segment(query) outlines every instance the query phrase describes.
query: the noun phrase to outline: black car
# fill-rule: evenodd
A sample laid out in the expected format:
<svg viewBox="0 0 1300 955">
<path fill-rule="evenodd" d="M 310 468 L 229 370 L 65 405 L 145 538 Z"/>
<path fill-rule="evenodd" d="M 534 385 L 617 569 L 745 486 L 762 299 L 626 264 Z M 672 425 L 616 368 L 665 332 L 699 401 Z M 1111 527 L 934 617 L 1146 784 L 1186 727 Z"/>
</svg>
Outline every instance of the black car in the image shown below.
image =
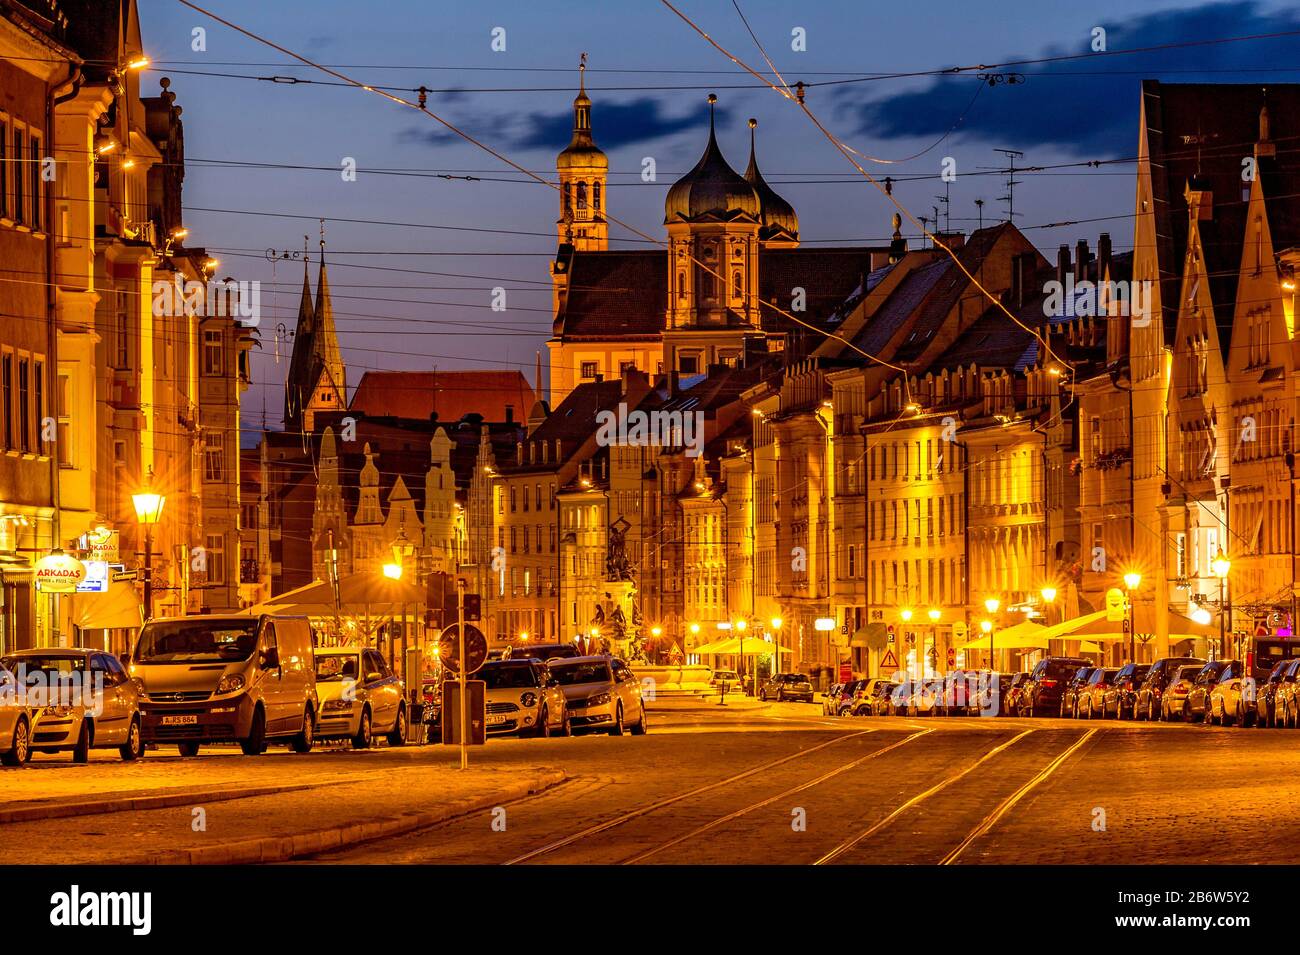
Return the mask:
<svg viewBox="0 0 1300 955">
<path fill-rule="evenodd" d="M 814 695 L 812 685 L 807 675 L 798 673 L 779 673 L 766 680 L 760 688 L 759 697 L 764 701 L 771 699 L 778 701 L 797 700 L 810 703 L 814 703 Z"/>
<path fill-rule="evenodd" d="M 1062 690 L 1060 699 L 1059 716 L 1067 718 L 1077 718 L 1079 714 L 1079 698 L 1080 690 L 1084 688 L 1096 668 L 1091 666 L 1085 666 L 1078 669 L 1066 683 Z"/>
<path fill-rule="evenodd" d="M 1124 719 L 1135 718 L 1135 712 L 1137 693 L 1151 665 L 1130 662 L 1120 668 L 1105 696 L 1105 703 L 1103 714 L 1107 716 L 1113 714 L 1116 719 Z"/>
<path fill-rule="evenodd" d="M 1149 668 L 1144 679 L 1138 689 L 1134 703 L 1135 715 L 1138 720 L 1146 719 L 1153 720 L 1159 719 L 1164 711 L 1163 698 L 1165 692 L 1182 667 L 1193 665 L 1203 666 L 1206 661 L 1199 658 L 1187 656 L 1159 658 Z"/>
<path fill-rule="evenodd" d="M 1055 715 L 1059 713 L 1061 694 L 1068 680 L 1082 667 L 1091 665 L 1086 659 L 1066 657 L 1047 657 L 1036 665 L 1020 694 L 1019 703 L 1019 716 Z"/>
<path fill-rule="evenodd" d="M 1017 679 L 1023 680 L 1028 675 L 1023 673 L 1012 674 L 980 672 L 977 678 L 974 691 L 968 698 L 965 710 L 967 716 L 1010 716 L 1013 712 L 1010 708 L 1011 690 Z"/>
</svg>

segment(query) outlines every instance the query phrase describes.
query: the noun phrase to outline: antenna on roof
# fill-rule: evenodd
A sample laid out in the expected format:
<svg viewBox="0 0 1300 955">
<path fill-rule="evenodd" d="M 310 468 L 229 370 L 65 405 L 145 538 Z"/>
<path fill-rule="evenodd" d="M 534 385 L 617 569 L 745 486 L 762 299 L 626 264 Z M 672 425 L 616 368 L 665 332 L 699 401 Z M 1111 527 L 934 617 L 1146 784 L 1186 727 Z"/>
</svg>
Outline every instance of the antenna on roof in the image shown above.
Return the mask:
<svg viewBox="0 0 1300 955">
<path fill-rule="evenodd" d="M 1015 161 L 1019 158 L 1023 158 L 1024 154 L 1022 151 L 1002 148 L 996 148 L 993 150 L 1008 157 L 1008 168 L 1004 171 L 1008 172 L 1007 192 L 1005 196 L 999 197 L 999 201 L 1005 201 L 1008 205 L 1006 221 L 1013 222 L 1015 214 L 1014 205 L 1014 187 L 1022 182 L 1015 179 L 1016 168 Z"/>
</svg>

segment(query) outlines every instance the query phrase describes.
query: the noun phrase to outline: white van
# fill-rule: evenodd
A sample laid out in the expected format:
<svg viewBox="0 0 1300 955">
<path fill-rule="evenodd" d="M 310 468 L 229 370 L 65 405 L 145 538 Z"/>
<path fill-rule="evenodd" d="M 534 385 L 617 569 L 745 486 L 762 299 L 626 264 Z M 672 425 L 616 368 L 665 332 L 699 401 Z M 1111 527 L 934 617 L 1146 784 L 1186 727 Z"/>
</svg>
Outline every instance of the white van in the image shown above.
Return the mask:
<svg viewBox="0 0 1300 955">
<path fill-rule="evenodd" d="M 287 742 L 296 753 L 311 751 L 319 711 L 311 630 L 307 618 L 272 615 L 254 617 L 213 615 L 154 619 L 143 626 L 130 657 L 130 672 L 138 687 L 146 742 L 176 742 L 182 756 L 194 756 L 203 742 L 238 742 L 246 755 L 264 753 L 268 742 Z"/>
</svg>

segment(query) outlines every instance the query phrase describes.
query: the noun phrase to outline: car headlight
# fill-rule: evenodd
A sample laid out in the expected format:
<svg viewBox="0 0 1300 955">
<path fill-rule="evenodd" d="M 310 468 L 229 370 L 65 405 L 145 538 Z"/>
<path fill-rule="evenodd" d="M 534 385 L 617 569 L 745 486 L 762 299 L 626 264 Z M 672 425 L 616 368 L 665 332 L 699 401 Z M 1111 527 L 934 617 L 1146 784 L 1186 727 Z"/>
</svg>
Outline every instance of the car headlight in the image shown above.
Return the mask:
<svg viewBox="0 0 1300 955">
<path fill-rule="evenodd" d="M 520 701 L 523 706 L 531 708 L 537 703 L 537 695 L 531 692 L 526 692 L 520 696 Z"/>
<path fill-rule="evenodd" d="M 322 711 L 343 711 L 350 710 L 353 704 L 352 701 L 337 699 L 325 701 L 322 707 Z"/>
<path fill-rule="evenodd" d="M 57 717 L 64 717 L 69 715 L 72 711 L 71 707 L 67 705 L 55 705 L 46 707 L 44 711 L 46 715 Z"/>
<path fill-rule="evenodd" d="M 144 695 L 146 694 L 144 681 L 140 677 L 132 677 L 131 680 L 139 694 Z"/>
<path fill-rule="evenodd" d="M 242 689 L 245 685 L 245 680 L 242 674 L 232 674 L 224 677 L 220 680 L 216 688 L 216 693 L 221 694 L 226 694 L 235 692 Z"/>
<path fill-rule="evenodd" d="M 610 693 L 601 693 L 589 697 L 586 701 L 586 706 L 598 706 L 608 704 L 611 699 Z"/>
</svg>

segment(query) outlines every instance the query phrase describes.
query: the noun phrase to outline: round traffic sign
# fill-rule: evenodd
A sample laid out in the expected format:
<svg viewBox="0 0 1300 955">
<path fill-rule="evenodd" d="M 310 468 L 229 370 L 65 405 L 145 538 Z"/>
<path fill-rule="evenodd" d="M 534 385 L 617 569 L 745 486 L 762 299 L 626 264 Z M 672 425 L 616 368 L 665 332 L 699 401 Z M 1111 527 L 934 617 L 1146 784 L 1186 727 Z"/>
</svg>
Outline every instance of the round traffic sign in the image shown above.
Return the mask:
<svg viewBox="0 0 1300 955">
<path fill-rule="evenodd" d="M 487 642 L 483 633 L 476 627 L 471 624 L 465 624 L 465 647 L 468 666 L 466 673 L 474 673 L 480 669 L 487 657 Z M 442 664 L 454 673 L 459 673 L 459 640 L 458 625 L 454 624 L 444 629 L 439 639 L 439 654 Z"/>
</svg>

